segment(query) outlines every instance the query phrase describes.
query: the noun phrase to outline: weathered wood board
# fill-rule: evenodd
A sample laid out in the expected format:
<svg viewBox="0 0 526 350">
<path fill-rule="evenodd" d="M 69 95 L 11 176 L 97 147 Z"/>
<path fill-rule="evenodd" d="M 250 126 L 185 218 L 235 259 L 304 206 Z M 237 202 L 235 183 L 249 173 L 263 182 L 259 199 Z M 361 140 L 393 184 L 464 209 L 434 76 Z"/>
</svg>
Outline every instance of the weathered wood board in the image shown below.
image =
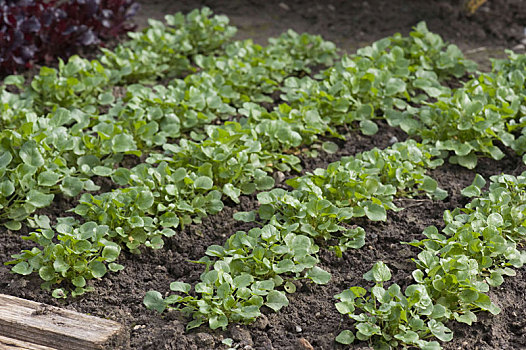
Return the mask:
<svg viewBox="0 0 526 350">
<path fill-rule="evenodd" d="M 40 345 L 45 347 L 36 347 L 27 349 L 46 349 L 50 348 L 74 350 L 103 349 L 111 343 L 112 348 L 118 345 L 123 339 L 124 328 L 117 322 L 86 315 L 72 311 L 7 295 L 0 294 L 0 334 L 5 342 L 17 340 L 30 343 L 34 346 Z M 0 347 L 3 342 L 0 338 Z M 12 349 L 18 349 L 13 345 Z M 6 345 L 6 349 L 11 349 Z"/>
<path fill-rule="evenodd" d="M 45 346 L 41 345 L 34 344 L 23 341 L 5 337 L 0 336 L 0 350 L 58 350 L 58 349 Z"/>
</svg>

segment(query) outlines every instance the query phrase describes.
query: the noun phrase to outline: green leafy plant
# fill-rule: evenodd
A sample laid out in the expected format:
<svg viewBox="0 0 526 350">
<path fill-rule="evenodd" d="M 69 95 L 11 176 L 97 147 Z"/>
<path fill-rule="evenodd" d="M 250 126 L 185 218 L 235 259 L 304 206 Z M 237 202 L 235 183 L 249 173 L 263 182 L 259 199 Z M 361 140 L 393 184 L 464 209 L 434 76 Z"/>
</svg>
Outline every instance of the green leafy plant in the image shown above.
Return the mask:
<svg viewBox="0 0 526 350">
<path fill-rule="evenodd" d="M 251 223 L 259 217 L 259 226 L 247 232 L 238 232 L 229 238 L 224 246 L 209 246 L 205 257 L 196 262 L 206 264 L 206 270 L 201 276 L 201 282 L 194 286 L 197 296 L 189 293 L 191 286 L 182 282 L 173 282 L 172 290 L 184 293 L 163 298 L 158 291 L 149 291 L 143 300 L 147 307 L 162 312 L 167 308 L 180 310 L 193 319 L 186 328 L 196 327 L 208 320 L 210 328 L 226 327 L 229 322 L 251 322 L 260 315 L 259 307 L 265 305 L 276 311 L 289 303 L 282 292 L 274 293 L 268 292 L 266 303 L 262 297 L 267 293 L 260 292 L 255 299 L 253 290 L 247 289 L 253 283 L 265 282 L 272 288 L 282 286 L 284 276 L 309 278 L 316 283 L 325 283 L 331 278 L 329 274 L 317 266 L 318 260 L 315 256 L 319 248 L 313 243 L 315 239 L 339 238 L 340 245 L 333 247 L 338 255 L 349 248 L 360 248 L 364 243 L 365 231 L 359 227 L 349 228 L 344 224 L 354 217 L 367 215 L 372 221 L 386 220 L 385 208 L 396 209 L 392 201 L 396 189 L 411 190 L 425 176 L 419 176 L 419 171 L 441 163 L 440 159 L 432 160 L 433 154 L 422 150 L 422 146 L 412 140 L 385 150 L 375 150 L 349 158 L 341 163 L 346 164 L 356 161 L 360 166 L 355 169 L 340 167 L 340 162 L 332 163 L 327 170 L 318 169 L 317 174 L 309 174 L 288 182 L 297 189 L 290 191 L 275 189 L 257 194 L 260 205 L 258 212 L 239 212 L 234 215 L 236 219 Z M 345 190 L 351 181 L 350 176 L 355 176 L 371 186 L 363 191 Z M 383 156 L 392 158 L 393 168 L 384 168 L 387 162 L 378 162 Z M 424 187 L 419 190 L 435 194 L 437 190 L 435 181 L 434 186 Z M 284 301 L 275 306 L 274 297 Z M 411 171 L 404 175 L 404 165 Z M 384 182 L 395 181 L 396 186 Z M 235 281 L 243 281 L 242 288 Z M 219 258 L 212 262 L 210 256 Z M 331 174 L 323 177 L 323 172 Z M 356 184 L 356 189 L 363 187 Z"/>
<path fill-rule="evenodd" d="M 197 327 L 207 320 L 210 328 L 215 329 L 220 327 L 225 329 L 229 322 L 252 322 L 261 314 L 260 307 L 265 306 L 277 311 L 289 304 L 285 291 L 292 285 L 285 280 L 304 277 L 321 284 L 326 283 L 330 277 L 328 273 L 316 266 L 318 260 L 315 256 L 319 249 L 309 237 L 294 233 L 294 227 L 282 227 L 271 224 L 259 228 L 253 228 L 248 233 L 240 231 L 230 237 L 223 247 L 214 245 L 207 248 L 206 255 L 197 262 L 206 265 L 206 270 L 201 276 L 201 281 L 193 287 L 197 296 L 190 295 L 191 285 L 181 282 L 173 282 L 170 286 L 171 290 L 182 294 L 176 294 L 163 298 L 158 291 L 149 291 L 144 298 L 144 304 L 149 308 L 162 312 L 167 308 L 181 310 L 184 314 L 192 316 L 193 320 L 187 325 L 187 329 Z M 215 262 L 209 258 L 216 258 Z"/>
<path fill-rule="evenodd" d="M 102 277 L 107 273 L 108 269 L 115 272 L 120 270 L 124 267 L 114 262 L 119 256 L 121 249 L 119 245 L 109 240 L 110 232 L 108 226 L 89 221 L 81 225 L 73 218 L 59 218 L 55 230 L 50 227 L 50 219 L 45 215 L 35 217 L 34 221 L 40 228 L 23 238 L 34 242 L 40 245 L 42 249 L 36 247 L 30 250 L 25 250 L 13 256 L 14 260 L 6 264 L 15 264 L 12 271 L 26 276 L 36 271 L 44 281 L 41 288 L 48 290 L 55 285 L 66 284 L 66 288 L 57 288 L 53 290 L 53 297 L 67 297 L 70 282 L 74 288 L 71 294 L 77 296 L 94 289 L 87 284 L 89 280 Z"/>
<path fill-rule="evenodd" d="M 386 290 L 382 284 L 392 278 L 389 270 L 383 262 L 377 262 L 363 278 L 376 284 L 368 291 L 361 287 L 353 287 L 335 296 L 340 302 L 336 304 L 336 308 L 356 321 L 356 334 L 349 330 L 343 330 L 336 339 L 339 343 L 350 344 L 356 339 L 369 342 L 378 349 L 400 346 L 416 346 L 423 349 L 440 349 L 440 343 L 426 340 L 432 336 L 442 341 L 450 341 L 453 333 L 443 324 L 450 319 L 470 325 L 477 320 L 476 312 L 487 311 L 497 315 L 500 311 L 487 294 L 489 288 L 502 285 L 504 276 L 515 276 L 514 268 L 521 268 L 526 262 L 526 254 L 518 249 L 518 244 L 524 243 L 526 233 L 524 229 L 526 200 L 524 193 L 526 173 L 517 177 L 506 175 L 493 176 L 488 191 L 482 192 L 486 182 L 480 175 L 476 176 L 472 184 L 462 191 L 464 195 L 475 198 L 463 208 L 444 212 L 445 227 L 440 234 L 435 226 L 431 226 L 424 230 L 425 239 L 409 243 L 422 249 L 415 260 L 417 268 L 411 273 L 416 283 L 408 286 L 402 295 L 399 285 L 393 284 Z"/>
<path fill-rule="evenodd" d="M 470 323 L 477 319 L 471 310 L 485 310 L 495 314 L 501 310 L 486 296 L 490 286 L 499 286 L 503 281 L 503 276 L 516 274 L 512 268 L 521 268 L 526 262 L 526 254 L 518 249 L 518 244 L 524 240 L 526 233 L 523 226 L 526 203 L 523 191 L 525 184 L 525 173 L 518 177 L 508 175 L 494 176 L 488 191 L 482 193 L 481 189 L 485 184 L 485 180 L 477 174 L 473 183 L 463 191 L 463 195 L 478 196 L 464 208 L 444 212 L 445 227 L 442 235 L 432 226 L 423 231 L 427 238 L 410 244 L 423 248 L 416 261 L 419 268 L 413 274 L 416 281 L 427 285 L 432 296 L 453 311 L 456 319 L 462 322 Z"/>
<path fill-rule="evenodd" d="M 391 279 L 390 269 L 381 261 L 374 264 L 371 270 L 363 276 L 365 280 L 374 282 L 374 286 L 368 290 L 361 287 L 352 287 L 334 297 L 340 301 L 335 305 L 340 313 L 348 316 L 355 321 L 355 332 L 344 330 L 336 337 L 336 341 L 343 344 L 351 344 L 356 339 L 369 342 L 376 349 L 386 349 L 397 348 L 401 346 L 405 349 L 414 346 L 424 349 L 440 349 L 439 342 L 427 340 L 434 337 L 442 341 L 450 341 L 453 337 L 451 330 L 444 325 L 442 321 L 448 318 L 449 310 L 442 305 L 434 303 L 423 285 L 416 284 L 410 285 L 402 292 L 400 286 L 393 282 L 386 290 L 383 284 Z"/>
</svg>

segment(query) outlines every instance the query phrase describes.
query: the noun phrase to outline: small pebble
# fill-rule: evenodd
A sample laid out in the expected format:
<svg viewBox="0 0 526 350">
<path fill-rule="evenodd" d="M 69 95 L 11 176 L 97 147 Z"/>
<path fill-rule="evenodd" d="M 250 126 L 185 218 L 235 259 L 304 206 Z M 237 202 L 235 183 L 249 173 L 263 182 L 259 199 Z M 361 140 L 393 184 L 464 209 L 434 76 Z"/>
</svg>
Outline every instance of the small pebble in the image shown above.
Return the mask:
<svg viewBox="0 0 526 350">
<path fill-rule="evenodd" d="M 522 44 L 519 44 L 515 46 L 511 49 L 514 51 L 519 51 L 524 50 L 526 49 L 526 45 Z"/>
<path fill-rule="evenodd" d="M 304 338 L 300 338 L 299 340 L 298 338 L 298 342 L 301 348 L 307 350 L 314 350 L 313 346 L 311 345 L 309 341 Z"/>
<path fill-rule="evenodd" d="M 391 144 L 391 145 L 398 142 L 398 140 L 396 136 L 392 136 L 389 140 L 389 144 Z"/>
<path fill-rule="evenodd" d="M 279 171 L 278 170 L 275 174 L 274 172 L 274 177 L 275 183 L 276 185 L 280 184 L 285 180 L 285 176 L 283 172 Z"/>
<path fill-rule="evenodd" d="M 329 4 L 328 7 L 329 10 L 334 11 L 336 10 L 334 6 L 331 4 Z"/>
<path fill-rule="evenodd" d="M 279 7 L 286 11 L 289 11 L 290 9 L 290 7 L 286 4 L 282 2 L 280 2 L 279 5 Z"/>
<path fill-rule="evenodd" d="M 302 328 L 299 326 L 297 324 L 295 328 L 297 333 L 298 333 L 302 332 Z"/>
</svg>

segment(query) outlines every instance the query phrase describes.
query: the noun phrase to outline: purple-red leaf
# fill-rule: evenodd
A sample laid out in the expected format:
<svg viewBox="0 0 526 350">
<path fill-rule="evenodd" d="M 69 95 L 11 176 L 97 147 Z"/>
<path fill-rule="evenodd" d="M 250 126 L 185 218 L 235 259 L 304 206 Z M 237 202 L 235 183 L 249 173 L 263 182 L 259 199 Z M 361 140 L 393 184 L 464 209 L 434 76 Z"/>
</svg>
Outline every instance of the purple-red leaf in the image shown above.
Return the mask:
<svg viewBox="0 0 526 350">
<path fill-rule="evenodd" d="M 81 43 L 86 46 L 97 44 L 100 42 L 100 41 L 93 31 L 92 30 L 88 30 L 81 35 L 80 40 Z"/>
<path fill-rule="evenodd" d="M 25 33 L 35 33 L 39 31 L 41 27 L 40 21 L 34 16 L 23 21 L 21 26 L 20 27 L 21 31 Z"/>
<path fill-rule="evenodd" d="M 91 46 L 100 44 L 102 39 L 112 38 L 134 28 L 126 21 L 137 12 L 138 5 L 130 0 L 72 0 L 68 1 L 46 0 L 30 0 L 8 1 L 0 0 L 0 75 L 12 74 L 21 69 L 29 67 L 35 62 L 50 63 L 50 60 L 60 57 L 65 58 L 74 53 L 82 46 Z"/>
</svg>

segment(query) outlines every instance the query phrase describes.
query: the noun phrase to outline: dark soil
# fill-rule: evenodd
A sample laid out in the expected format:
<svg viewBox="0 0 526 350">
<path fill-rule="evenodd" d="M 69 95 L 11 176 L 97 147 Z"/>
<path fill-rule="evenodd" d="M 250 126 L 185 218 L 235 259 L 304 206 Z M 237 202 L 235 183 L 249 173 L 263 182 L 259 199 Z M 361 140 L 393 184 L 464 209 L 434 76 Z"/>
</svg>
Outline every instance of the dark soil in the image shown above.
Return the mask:
<svg viewBox="0 0 526 350">
<path fill-rule="evenodd" d="M 296 294 L 289 295 L 290 305 L 277 314 L 268 310 L 252 325 L 230 325 L 227 331 L 213 331 L 204 327 L 185 333 L 186 320 L 177 312 L 168 312 L 160 315 L 145 308 L 142 303 L 145 292 L 152 289 L 168 294 L 170 282 L 177 280 L 193 283 L 199 280 L 202 266 L 188 262 L 200 258 L 210 244 L 223 244 L 227 237 L 238 230 L 248 230 L 250 225 L 232 220 L 233 212 L 253 209 L 256 203 L 253 197 L 244 197 L 240 204 L 227 206 L 221 213 L 203 220 L 202 225 L 190 225 L 167 241 L 163 250 L 144 249 L 139 256 L 124 252 L 119 262 L 126 266 L 122 272 L 110 274 L 93 283 L 96 291 L 75 299 L 57 300 L 39 288 L 40 280 L 37 276 L 25 277 L 11 274 L 7 266 L 0 266 L 0 292 L 115 320 L 126 326 L 129 341 L 122 349 L 227 349 L 222 343 L 223 338 L 232 338 L 238 349 L 344 349 L 333 340 L 341 330 L 350 326 L 351 322 L 340 315 L 334 307 L 334 295 L 353 285 L 365 285 L 362 276 L 378 259 L 386 262 L 393 271 L 394 281 L 403 286 L 411 283 L 410 273 L 414 268 L 411 258 L 416 256 L 417 251 L 399 242 L 421 238 L 423 229 L 431 224 L 441 228 L 443 211 L 465 205 L 468 200 L 460 195 L 461 189 L 470 184 L 476 172 L 486 177 L 501 173 L 518 174 L 525 170 L 520 159 L 510 154 L 500 162 L 483 159 L 473 172 L 449 163 L 429 173 L 450 195 L 442 202 L 422 198 L 397 200 L 397 204 L 406 209 L 397 213 L 390 212 L 386 222 L 374 223 L 363 220 L 356 222 L 365 228 L 367 236 L 363 249 L 346 251 L 340 259 L 330 251 L 321 249 L 321 266 L 333 275 L 328 285 L 320 286 L 298 281 Z M 258 43 L 291 27 L 297 31 L 321 34 L 349 51 L 396 32 L 407 33 L 419 20 L 426 20 L 431 29 L 466 50 L 471 50 L 471 57 L 482 61 L 488 56 L 520 44 L 526 24 L 526 0 L 490 0 L 469 18 L 460 11 L 460 1 L 381 0 L 365 1 L 225 1 L 143 1 L 143 9 L 137 20 L 142 27 L 148 17 L 161 19 L 164 14 L 190 10 L 206 5 L 218 13 L 226 13 L 240 30 L 239 38 L 254 38 Z M 479 313 L 479 321 L 470 327 L 456 323 L 449 325 L 456 332 L 453 341 L 443 345 L 447 349 L 526 349 L 526 270 L 519 269 L 516 277 L 508 278 L 501 287 L 492 289 L 489 296 L 503 310 L 498 316 Z M 304 160 L 305 170 L 309 171 L 345 156 L 377 147 L 386 147 L 396 139 L 400 141 L 406 137 L 402 131 L 388 127 L 384 122 L 377 135 L 370 137 L 351 132 L 346 142 L 338 142 L 340 150 L 334 155 L 321 154 L 318 158 Z M 22 249 L 30 249 L 32 244 L 20 239 L 20 235 L 0 228 L 0 260 L 4 262 Z M 62 215 L 75 203 L 61 198 L 46 212 L 51 215 Z M 367 344 L 357 344 L 352 348 L 368 348 Z"/>
</svg>

